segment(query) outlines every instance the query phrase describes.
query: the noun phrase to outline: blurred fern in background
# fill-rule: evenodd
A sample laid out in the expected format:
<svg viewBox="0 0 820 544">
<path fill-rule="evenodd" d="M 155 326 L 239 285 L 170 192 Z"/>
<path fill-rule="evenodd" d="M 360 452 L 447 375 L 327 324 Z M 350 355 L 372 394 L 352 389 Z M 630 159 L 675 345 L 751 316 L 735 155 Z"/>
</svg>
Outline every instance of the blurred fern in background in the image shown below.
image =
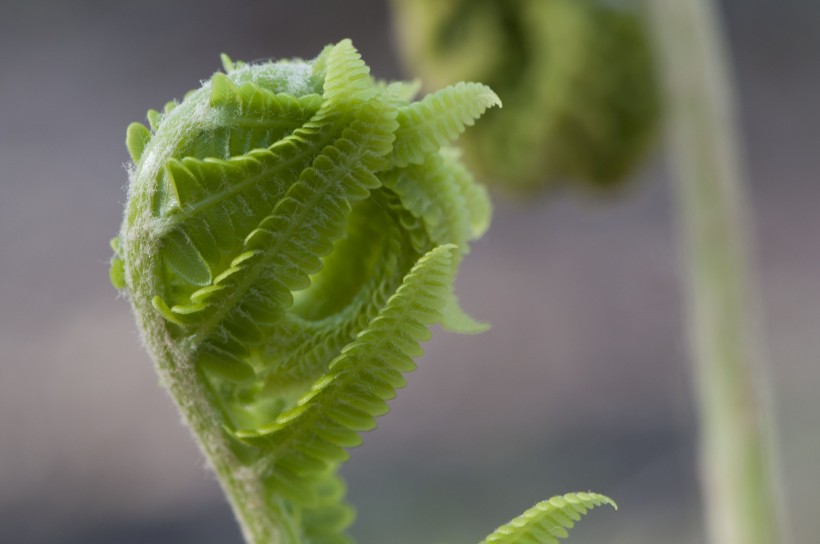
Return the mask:
<svg viewBox="0 0 820 544">
<path fill-rule="evenodd" d="M 401 50 L 409 70 L 433 88 L 464 79 L 483 82 L 491 86 L 504 102 L 504 109 L 490 112 L 481 124 L 462 138 L 466 158 L 482 179 L 501 189 L 528 192 L 564 182 L 580 183 L 588 187 L 609 188 L 623 181 L 637 168 L 654 139 L 659 111 L 659 99 L 648 32 L 644 21 L 635 7 L 594 0 L 393 0 L 395 25 Z"/>
</svg>

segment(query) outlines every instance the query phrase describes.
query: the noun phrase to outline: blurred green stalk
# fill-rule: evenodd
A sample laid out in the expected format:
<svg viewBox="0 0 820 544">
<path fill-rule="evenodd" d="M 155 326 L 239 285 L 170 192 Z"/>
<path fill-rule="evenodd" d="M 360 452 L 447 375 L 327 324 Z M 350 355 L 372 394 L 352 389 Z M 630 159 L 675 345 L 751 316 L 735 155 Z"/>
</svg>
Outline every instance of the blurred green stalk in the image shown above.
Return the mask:
<svg viewBox="0 0 820 544">
<path fill-rule="evenodd" d="M 712 544 L 783 544 L 782 504 L 775 462 L 766 363 L 760 335 L 757 292 L 749 264 L 747 235 L 752 232 L 744 187 L 734 98 L 720 19 L 710 0 L 645 0 L 659 46 L 659 69 L 665 81 L 666 120 L 675 172 L 679 220 L 686 250 L 685 271 L 687 286 L 688 324 L 698 397 L 701 441 L 701 475 L 709 537 Z"/>
</svg>

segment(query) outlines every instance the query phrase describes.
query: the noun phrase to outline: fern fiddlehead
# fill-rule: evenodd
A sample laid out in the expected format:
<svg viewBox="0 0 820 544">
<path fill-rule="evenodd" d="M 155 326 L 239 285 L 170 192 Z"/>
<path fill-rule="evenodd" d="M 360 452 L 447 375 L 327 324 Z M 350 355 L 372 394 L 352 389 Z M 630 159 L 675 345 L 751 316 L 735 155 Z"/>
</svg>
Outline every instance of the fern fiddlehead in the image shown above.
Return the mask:
<svg viewBox="0 0 820 544">
<path fill-rule="evenodd" d="M 487 109 L 501 103 L 484 84 L 460 83 L 413 102 L 414 84 L 376 82 L 348 39 L 327 48 L 313 61 L 283 61 L 249 65 L 223 57 L 224 69 L 178 103 L 170 102 L 162 112 L 148 111 L 149 128 L 135 123 L 128 127 L 126 144 L 133 159 L 125 217 L 114 247 L 110 279 L 130 298 L 142 335 L 160 374 L 221 481 L 249 544 L 325 544 L 350 542 L 344 531 L 353 519 L 337 470 L 364 431 L 372 429 L 417 358 L 434 322 L 460 332 L 478 332 L 485 327 L 460 311 L 453 289 L 454 276 L 469 244 L 489 227 L 490 203 L 448 144 Z"/>
<path fill-rule="evenodd" d="M 448 2 L 433 0 L 392 0 L 400 45 L 409 68 L 428 84 L 439 87 L 463 79 L 485 82 L 498 92 L 506 108 L 492 112 L 462 140 L 466 159 L 486 181 L 508 189 L 530 191 L 568 181 L 594 187 L 610 187 L 626 179 L 643 157 L 654 134 L 658 115 L 658 97 L 647 29 L 635 10 L 607 0 L 456 0 Z"/>
</svg>

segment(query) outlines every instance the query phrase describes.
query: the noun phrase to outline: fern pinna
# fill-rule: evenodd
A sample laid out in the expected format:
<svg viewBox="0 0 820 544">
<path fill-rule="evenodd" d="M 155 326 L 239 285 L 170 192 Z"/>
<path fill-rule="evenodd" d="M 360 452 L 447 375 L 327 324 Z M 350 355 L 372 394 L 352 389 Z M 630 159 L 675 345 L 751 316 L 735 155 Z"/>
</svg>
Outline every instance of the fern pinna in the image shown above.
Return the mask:
<svg viewBox="0 0 820 544">
<path fill-rule="evenodd" d="M 461 332 L 478 332 L 484 327 L 460 311 L 453 290 L 454 275 L 470 243 L 489 227 L 490 205 L 486 193 L 472 179 L 448 144 L 489 107 L 501 105 L 495 94 L 483 84 L 459 83 L 414 102 L 415 84 L 376 82 L 348 39 L 324 49 L 316 59 L 244 64 L 223 57 L 224 69 L 178 103 L 170 101 L 162 112 L 148 111 L 149 128 L 135 122 L 128 129 L 126 143 L 132 158 L 127 208 L 119 237 L 113 241 L 112 282 L 129 296 L 147 347 L 162 377 L 222 483 L 248 543 L 323 544 L 350 542 L 344 532 L 354 517 L 336 471 L 365 430 L 372 429 L 413 366 L 432 323 Z"/>
</svg>

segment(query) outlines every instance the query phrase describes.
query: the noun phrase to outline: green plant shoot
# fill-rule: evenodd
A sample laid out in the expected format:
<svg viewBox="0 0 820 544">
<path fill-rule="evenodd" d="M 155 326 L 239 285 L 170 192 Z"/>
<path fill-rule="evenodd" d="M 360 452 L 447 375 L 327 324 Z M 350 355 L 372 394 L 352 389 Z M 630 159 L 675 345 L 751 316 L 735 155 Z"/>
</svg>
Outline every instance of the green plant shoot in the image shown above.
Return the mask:
<svg viewBox="0 0 820 544">
<path fill-rule="evenodd" d="M 354 517 L 337 470 L 364 431 L 372 429 L 410 372 L 433 323 L 461 332 L 478 332 L 487 327 L 460 311 L 453 288 L 455 274 L 472 241 L 488 229 L 491 207 L 485 191 L 473 180 L 449 144 L 490 107 L 501 105 L 497 96 L 483 84 L 459 83 L 414 101 L 417 85 L 376 81 L 348 39 L 324 49 L 316 59 L 244 64 L 223 56 L 224 68 L 179 102 L 169 102 L 162 112 L 148 111 L 150 128 L 136 123 L 127 128 L 127 146 L 132 158 L 126 210 L 111 267 L 111 282 L 129 296 L 145 343 L 162 378 L 214 469 L 232 505 L 247 542 L 254 544 L 325 544 L 351 542 L 345 532 Z M 523 522 L 530 534 L 551 535 L 588 508 L 609 500 L 600 496 L 581 494 L 547 505 Z M 535 542 L 505 528 L 486 542 Z"/>
</svg>

